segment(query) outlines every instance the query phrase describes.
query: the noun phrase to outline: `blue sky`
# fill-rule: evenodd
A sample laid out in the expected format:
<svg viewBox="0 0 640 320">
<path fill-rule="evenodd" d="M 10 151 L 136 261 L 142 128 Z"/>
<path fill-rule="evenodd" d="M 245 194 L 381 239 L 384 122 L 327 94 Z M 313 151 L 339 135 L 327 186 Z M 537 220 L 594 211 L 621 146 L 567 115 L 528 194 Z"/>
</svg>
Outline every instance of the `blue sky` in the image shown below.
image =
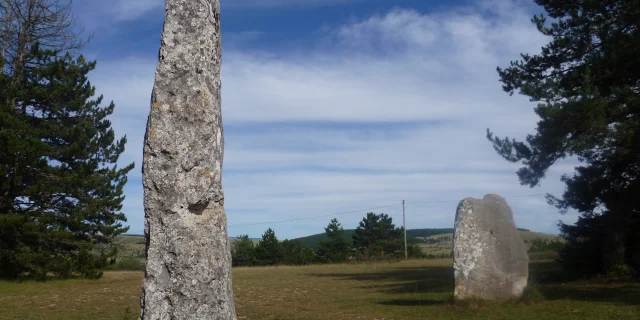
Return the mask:
<svg viewBox="0 0 640 320">
<path fill-rule="evenodd" d="M 495 68 L 518 58 L 521 52 L 536 53 L 547 41 L 529 21 L 533 14 L 542 12 L 529 1 L 513 0 L 468 1 L 316 0 L 221 0 L 223 43 L 222 104 L 225 138 L 223 182 L 230 237 L 242 234 L 258 237 L 270 226 L 280 238 L 292 238 L 322 232 L 330 217 L 248 226 L 260 222 L 296 219 L 391 205 L 374 211 L 390 214 L 398 225 L 402 223 L 402 200 L 407 200 L 407 228 L 452 228 L 457 202 L 465 197 L 496 193 L 508 198 L 518 226 L 542 232 L 557 233 L 557 221 L 575 222 L 576 214 L 561 215 L 538 194 L 563 191 L 560 175 L 571 172 L 576 162 L 564 161 L 551 168 L 542 184 L 534 189 L 519 185 L 515 172 L 519 166 L 500 159 L 484 136 L 487 127 L 499 135 L 522 138 L 533 131 L 537 120 L 531 103 L 524 96 L 510 96 L 502 91 Z M 128 135 L 127 151 L 121 157 L 122 165 L 135 160 L 136 167 L 129 176 L 124 207 L 132 233 L 142 233 L 144 217 L 141 178 L 142 145 L 163 23 L 164 0 L 76 0 L 74 10 L 78 15 L 78 25 L 95 36 L 82 53 L 99 64 L 89 78 L 98 91 L 117 105 L 111 121 L 118 135 Z M 337 216 L 345 228 L 354 228 L 367 210 Z"/>
</svg>

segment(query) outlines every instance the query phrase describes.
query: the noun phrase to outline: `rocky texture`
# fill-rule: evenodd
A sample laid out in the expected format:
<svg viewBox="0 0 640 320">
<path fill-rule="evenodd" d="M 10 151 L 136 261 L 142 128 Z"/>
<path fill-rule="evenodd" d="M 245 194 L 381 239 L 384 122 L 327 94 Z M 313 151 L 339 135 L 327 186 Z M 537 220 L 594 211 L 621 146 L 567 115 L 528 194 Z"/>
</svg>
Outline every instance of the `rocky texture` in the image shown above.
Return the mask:
<svg viewBox="0 0 640 320">
<path fill-rule="evenodd" d="M 220 100 L 220 68 L 221 60 L 220 9 L 218 0 L 166 0 L 165 20 L 144 144 L 143 172 L 146 249 L 146 269 L 141 300 L 142 319 L 236 319 L 231 281 L 231 260 L 221 178 L 223 157 L 223 135 Z"/>
<path fill-rule="evenodd" d="M 458 206 L 455 219 L 454 244 L 453 251 L 455 286 L 454 294 L 457 299 L 478 298 L 496 300 L 501 300 L 520 296 L 527 284 L 528 274 L 528 259 L 523 241 L 520 237 L 513 220 L 513 214 L 505 199 L 497 195 L 485 195 L 482 200 L 471 198 L 467 198 L 461 201 Z"/>
</svg>

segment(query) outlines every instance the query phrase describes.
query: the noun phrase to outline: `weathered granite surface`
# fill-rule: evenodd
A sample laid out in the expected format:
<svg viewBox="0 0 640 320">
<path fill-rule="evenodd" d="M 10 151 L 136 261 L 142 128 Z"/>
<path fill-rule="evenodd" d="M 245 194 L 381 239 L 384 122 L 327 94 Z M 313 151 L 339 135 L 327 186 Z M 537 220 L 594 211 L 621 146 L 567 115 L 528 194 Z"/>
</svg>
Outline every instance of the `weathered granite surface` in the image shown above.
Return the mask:
<svg viewBox="0 0 640 320">
<path fill-rule="evenodd" d="M 524 244 L 514 224 L 512 212 L 505 199 L 497 195 L 491 194 L 481 199 L 467 198 L 461 201 L 458 206 L 455 219 L 454 244 L 453 251 L 455 286 L 454 294 L 456 299 L 476 298 L 496 300 L 506 299 L 520 296 L 527 285 L 528 275 L 528 259 Z"/>
<path fill-rule="evenodd" d="M 227 223 L 223 205 L 222 171 L 223 153 L 223 132 L 221 115 L 220 80 L 221 53 L 220 8 L 218 0 L 166 0 L 165 20 L 144 144 L 143 173 L 146 250 L 146 269 L 141 299 L 142 319 L 236 319 L 231 282 L 231 257 L 227 232 Z"/>
</svg>

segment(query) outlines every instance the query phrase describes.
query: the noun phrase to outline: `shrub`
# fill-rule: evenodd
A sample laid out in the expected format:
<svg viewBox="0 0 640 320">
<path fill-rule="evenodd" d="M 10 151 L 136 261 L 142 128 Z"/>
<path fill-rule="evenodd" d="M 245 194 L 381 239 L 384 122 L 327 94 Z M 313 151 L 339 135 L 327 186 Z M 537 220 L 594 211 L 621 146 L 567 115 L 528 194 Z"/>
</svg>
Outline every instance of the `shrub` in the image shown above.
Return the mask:
<svg viewBox="0 0 640 320">
<path fill-rule="evenodd" d="M 145 264 L 143 260 L 137 258 L 129 257 L 123 257 L 115 260 L 115 262 L 107 267 L 107 270 L 116 271 L 145 271 Z"/>
</svg>

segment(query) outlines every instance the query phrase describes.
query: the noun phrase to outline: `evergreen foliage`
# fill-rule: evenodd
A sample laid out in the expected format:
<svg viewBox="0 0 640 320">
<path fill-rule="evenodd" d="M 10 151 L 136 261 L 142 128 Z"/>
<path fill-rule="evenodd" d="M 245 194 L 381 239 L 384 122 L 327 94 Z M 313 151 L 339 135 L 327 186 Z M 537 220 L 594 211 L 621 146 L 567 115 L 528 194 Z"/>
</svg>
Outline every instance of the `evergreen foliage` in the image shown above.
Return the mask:
<svg viewBox="0 0 640 320">
<path fill-rule="evenodd" d="M 0 78 L 0 276 L 9 278 L 28 277 L 44 279 L 49 271 L 60 278 L 78 274 L 90 278 L 99 277 L 109 258 L 116 254 L 104 246 L 116 236 L 129 230 L 121 224 L 127 220 L 122 212 L 123 188 L 127 180 L 126 174 L 133 168 L 133 163 L 120 169 L 116 164 L 125 147 L 126 137 L 118 141 L 107 117 L 113 113 L 114 103 L 101 107 L 103 96 L 94 99 L 95 89 L 88 80 L 87 74 L 95 68 L 96 62 L 86 62 L 82 56 L 74 58 L 68 53 L 64 55 L 54 50 L 41 48 L 36 43 L 24 58 L 31 63 L 23 65 L 23 73 L 10 75 L 3 73 Z"/>
<path fill-rule="evenodd" d="M 396 260 L 404 258 L 403 229 L 394 227 L 391 218 L 384 214 L 377 215 L 373 213 L 369 213 L 360 224 L 359 228 L 354 233 L 354 241 L 363 245 L 357 250 L 353 249 L 344 235 L 344 230 L 336 218 L 332 219 L 325 229 L 325 234 L 328 240 L 322 240 L 318 249 L 314 251 L 313 247 L 305 247 L 299 239 L 278 241 L 274 231 L 270 228 L 265 231 L 256 247 L 246 234 L 239 236 L 232 248 L 232 266 L 277 265 L 281 264 L 288 265 L 304 265 L 316 263 L 339 263 L 351 261 L 378 259 L 391 259 Z M 417 244 L 409 244 L 407 248 L 409 258 L 428 258 Z"/>
<path fill-rule="evenodd" d="M 257 264 L 254 245 L 252 240 L 247 237 L 249 236 L 245 234 L 239 236 L 237 240 L 233 243 L 232 250 L 232 266 L 253 266 Z"/>
<path fill-rule="evenodd" d="M 392 218 L 383 213 L 377 214 L 370 212 L 362 219 L 353 236 L 353 243 L 355 248 L 364 259 L 383 259 L 389 255 L 398 258 L 404 256 L 403 228 L 396 228 L 392 222 Z"/>
<path fill-rule="evenodd" d="M 312 262 L 312 260 L 308 260 L 309 258 L 308 253 L 306 253 L 299 240 L 283 240 L 281 244 L 283 252 L 283 259 L 282 263 L 288 265 L 304 265 L 308 264 Z"/>
<path fill-rule="evenodd" d="M 531 245 L 527 252 L 533 253 L 538 252 L 557 252 L 563 249 L 564 245 L 563 241 L 557 240 L 551 240 L 536 238 L 530 241 Z"/>
<path fill-rule="evenodd" d="M 580 163 L 573 175 L 565 175 L 561 180 L 567 185 L 564 194 L 559 198 L 549 195 L 547 199 L 564 213 L 571 208 L 581 213 L 581 219 L 573 226 L 560 223 L 560 230 L 567 243 L 561 253 L 563 263 L 566 267 L 587 273 L 607 272 L 629 266 L 640 268 L 640 244 L 638 240 L 640 207 L 640 28 L 640 2 L 633 0 L 604 1 L 596 0 L 573 1 L 535 0 L 543 7 L 551 21 L 543 15 L 533 17 L 532 21 L 541 33 L 552 39 L 537 55 L 522 54 L 522 60 L 512 62 L 507 69 L 497 69 L 505 91 L 511 94 L 519 92 L 538 104 L 535 110 L 540 119 L 535 133 L 527 136 L 525 142 L 496 137 L 487 129 L 487 135 L 500 155 L 510 162 L 522 162 L 523 166 L 518 172 L 521 183 L 533 187 L 537 185 L 551 166 L 564 157 L 576 157 Z"/>
<path fill-rule="evenodd" d="M 346 261 L 348 257 L 350 249 L 350 245 L 344 236 L 344 230 L 336 218 L 333 218 L 325 229 L 325 233 L 329 239 L 328 241 L 320 241 L 318 252 L 318 254 L 324 262 L 337 263 Z"/>
<path fill-rule="evenodd" d="M 302 260 L 304 265 L 313 264 L 319 262 L 318 256 L 317 255 L 315 251 L 311 248 L 303 248 L 302 253 Z"/>
<path fill-rule="evenodd" d="M 274 231 L 270 227 L 263 235 L 262 239 L 256 247 L 252 240 L 246 235 L 240 235 L 234 242 L 232 249 L 232 266 L 279 265 L 277 264 L 291 265 L 305 265 L 318 262 L 314 251 L 310 248 L 304 248 L 298 239 L 290 240 L 278 241 Z"/>
<path fill-rule="evenodd" d="M 262 240 L 260 240 L 256 248 L 256 257 L 259 265 L 274 265 L 278 264 L 283 261 L 284 255 L 284 251 L 276 236 L 274 231 L 269 227 L 262 236 Z"/>
</svg>

